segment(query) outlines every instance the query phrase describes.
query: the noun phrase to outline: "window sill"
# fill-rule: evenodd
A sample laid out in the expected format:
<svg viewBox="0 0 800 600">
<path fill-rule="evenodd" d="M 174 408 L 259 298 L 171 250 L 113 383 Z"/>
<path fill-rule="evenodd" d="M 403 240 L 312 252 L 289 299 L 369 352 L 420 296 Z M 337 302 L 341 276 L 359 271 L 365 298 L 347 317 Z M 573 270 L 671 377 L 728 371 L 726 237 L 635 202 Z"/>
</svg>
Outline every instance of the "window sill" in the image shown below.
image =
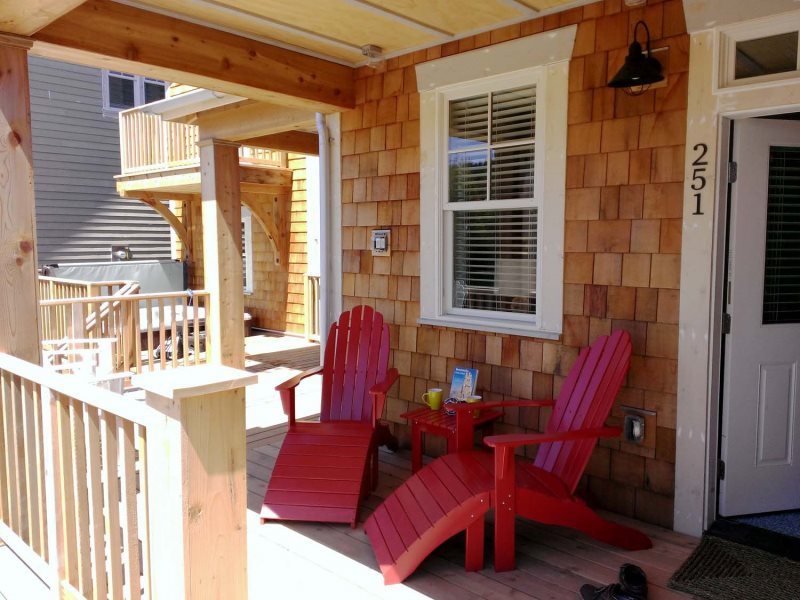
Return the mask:
<svg viewBox="0 0 800 600">
<path fill-rule="evenodd" d="M 551 331 L 546 331 L 520 321 L 508 320 L 492 320 L 477 318 L 452 315 L 443 315 L 436 317 L 421 317 L 417 320 L 417 324 L 439 326 L 521 336 L 555 340 L 560 337 L 561 332 Z"/>
</svg>

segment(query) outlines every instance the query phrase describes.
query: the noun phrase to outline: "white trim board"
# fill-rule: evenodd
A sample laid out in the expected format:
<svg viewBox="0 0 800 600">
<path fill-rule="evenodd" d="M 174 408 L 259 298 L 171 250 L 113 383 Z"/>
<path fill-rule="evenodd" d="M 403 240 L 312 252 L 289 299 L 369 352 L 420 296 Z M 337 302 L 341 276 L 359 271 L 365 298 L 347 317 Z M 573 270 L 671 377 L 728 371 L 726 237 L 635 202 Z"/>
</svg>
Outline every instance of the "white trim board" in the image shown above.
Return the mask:
<svg viewBox="0 0 800 600">
<path fill-rule="evenodd" d="M 542 66 L 571 59 L 577 28 L 577 24 L 566 27 L 498 44 L 419 64 L 416 68 L 418 89 L 421 93 L 429 90 L 493 75 L 500 75 L 537 66 Z"/>
</svg>

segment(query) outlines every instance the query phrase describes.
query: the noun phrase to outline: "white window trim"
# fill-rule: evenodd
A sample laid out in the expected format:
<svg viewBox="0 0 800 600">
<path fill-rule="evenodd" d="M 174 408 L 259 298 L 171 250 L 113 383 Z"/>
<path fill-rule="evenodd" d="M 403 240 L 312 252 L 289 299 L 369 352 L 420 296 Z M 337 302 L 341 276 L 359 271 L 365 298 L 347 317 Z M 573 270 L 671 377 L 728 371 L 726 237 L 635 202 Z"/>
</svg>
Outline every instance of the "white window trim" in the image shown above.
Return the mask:
<svg viewBox="0 0 800 600">
<path fill-rule="evenodd" d="M 557 30 L 422 64 L 416 68 L 420 92 L 421 207 L 421 299 L 419 323 L 556 339 L 563 330 L 564 209 L 566 174 L 566 146 L 569 62 L 572 52 L 576 26 Z M 448 99 L 481 89 L 509 89 L 532 83 L 537 84 L 536 172 L 542 175 L 536 178 L 535 197 L 547 202 L 539 212 L 537 260 L 537 316 L 508 313 L 502 316 L 458 314 L 448 311 L 449 282 L 444 279 L 451 267 L 446 264 L 446 237 L 442 217 L 444 209 L 447 171 L 442 165 L 446 147 L 446 113 Z"/>
<path fill-rule="evenodd" d="M 800 31 L 800 11 L 796 11 L 743 22 L 718 29 L 717 50 L 717 65 L 718 75 L 714 79 L 714 93 L 719 92 L 748 89 L 757 89 L 770 86 L 785 85 L 788 80 L 798 80 L 800 76 L 800 41 L 798 45 L 797 70 L 754 77 L 737 80 L 735 76 L 736 42 L 751 40 Z"/>
<path fill-rule="evenodd" d="M 117 117 L 120 112 L 131 108 L 114 107 L 110 106 L 109 77 L 112 76 L 133 80 L 134 84 L 134 108 L 145 104 L 145 82 L 153 83 L 163 85 L 165 90 L 165 96 L 169 85 L 167 82 L 148 77 L 130 74 L 124 72 L 101 69 L 101 79 L 103 110 L 103 115 L 107 117 Z"/>
<path fill-rule="evenodd" d="M 244 293 L 250 295 L 254 293 L 253 276 L 253 254 L 252 231 L 252 215 L 249 208 L 242 206 L 241 210 L 241 214 L 244 242 L 243 252 L 244 254 L 244 264 L 246 283 L 244 287 Z"/>
</svg>

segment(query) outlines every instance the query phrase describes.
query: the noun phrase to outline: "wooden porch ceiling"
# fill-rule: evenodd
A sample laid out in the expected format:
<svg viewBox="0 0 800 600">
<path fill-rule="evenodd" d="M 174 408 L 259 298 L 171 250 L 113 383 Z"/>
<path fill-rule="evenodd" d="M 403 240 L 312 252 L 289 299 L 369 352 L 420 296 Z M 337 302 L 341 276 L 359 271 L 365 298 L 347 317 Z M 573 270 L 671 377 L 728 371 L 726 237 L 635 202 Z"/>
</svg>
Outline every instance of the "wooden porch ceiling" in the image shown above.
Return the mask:
<svg viewBox="0 0 800 600">
<path fill-rule="evenodd" d="M 214 90 L 273 104 L 329 112 L 350 108 L 354 105 L 353 67 L 366 63 L 361 47 L 369 44 L 381 47 L 381 57 L 390 57 L 516 23 L 539 15 L 585 4 L 591 0 L 386 0 L 154 0 L 29 0 L 0 3 L 0 32 L 28 36 L 34 40 L 33 54 L 104 68 L 119 70 Z"/>
<path fill-rule="evenodd" d="M 398 55 L 412 49 L 431 46 L 473 33 L 497 28 L 507 24 L 531 18 L 540 13 L 586 3 L 574 0 L 450 0 L 434 2 L 427 0 L 296 0 L 288 3 L 283 0 L 135 0 L 132 4 L 143 8 L 165 11 L 171 14 L 238 31 L 245 35 L 255 36 L 291 45 L 346 64 L 355 65 L 365 62 L 361 47 L 368 44 L 379 45 L 387 55 Z"/>
</svg>

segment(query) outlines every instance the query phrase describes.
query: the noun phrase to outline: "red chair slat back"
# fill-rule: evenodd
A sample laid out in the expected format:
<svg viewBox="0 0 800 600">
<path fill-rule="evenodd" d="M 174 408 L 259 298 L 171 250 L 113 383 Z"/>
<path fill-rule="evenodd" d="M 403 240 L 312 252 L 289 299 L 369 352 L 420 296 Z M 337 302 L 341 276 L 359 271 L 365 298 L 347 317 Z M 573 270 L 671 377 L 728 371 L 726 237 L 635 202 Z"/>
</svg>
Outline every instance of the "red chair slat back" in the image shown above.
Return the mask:
<svg viewBox="0 0 800 600">
<path fill-rule="evenodd" d="M 563 385 L 545 431 L 550 433 L 602 427 L 607 419 L 630 365 L 631 351 L 630 335 L 624 331 L 616 331 L 610 335 L 598 338 L 592 346 L 583 349 Z M 555 442 L 540 445 L 534 465 L 558 476 L 573 493 L 596 445 L 596 439 L 567 442 Z"/>
<path fill-rule="evenodd" d="M 388 369 L 389 349 L 389 329 L 381 314 L 368 306 L 357 306 L 350 311 L 342 312 L 338 322 L 331 325 L 325 350 L 320 421 L 372 421 L 372 400 L 369 394 L 371 387 L 385 378 Z M 377 407 L 379 417 L 383 410 L 383 405 Z"/>
</svg>

